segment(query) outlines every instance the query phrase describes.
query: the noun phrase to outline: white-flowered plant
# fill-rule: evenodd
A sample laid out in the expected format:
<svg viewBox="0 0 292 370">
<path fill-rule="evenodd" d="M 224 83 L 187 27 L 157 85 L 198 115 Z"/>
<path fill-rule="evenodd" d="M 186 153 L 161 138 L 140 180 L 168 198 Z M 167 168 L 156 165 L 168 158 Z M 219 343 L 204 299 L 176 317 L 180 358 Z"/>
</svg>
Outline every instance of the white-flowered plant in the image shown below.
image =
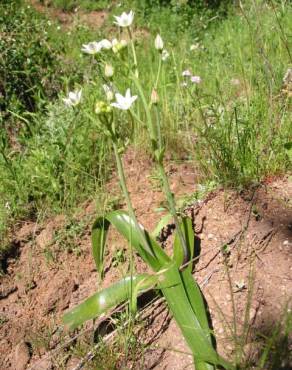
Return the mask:
<svg viewBox="0 0 292 370">
<path fill-rule="evenodd" d="M 72 107 L 76 106 L 80 103 L 82 94 L 82 90 L 75 90 L 77 91 L 69 92 L 69 93 L 67 98 L 63 98 L 63 101 L 67 106 Z"/>
<path fill-rule="evenodd" d="M 190 79 L 192 83 L 196 84 L 200 84 L 202 81 L 201 77 L 199 76 L 191 76 L 191 77 Z"/>
<path fill-rule="evenodd" d="M 128 211 L 116 210 L 96 219 L 92 229 L 92 250 L 97 269 L 102 279 L 104 272 L 104 259 L 108 227 L 112 224 L 130 243 L 130 275 L 119 282 L 98 292 L 64 315 L 63 321 L 73 328 L 108 311 L 122 302 L 129 301 L 131 315 L 136 313 L 137 305 L 137 294 L 155 288 L 161 290 L 180 329 L 192 352 L 195 368 L 202 370 L 214 370 L 219 367 L 231 370 L 236 369 L 219 355 L 212 343 L 212 331 L 209 325 L 204 299 L 197 283 L 192 274 L 194 249 L 194 234 L 192 220 L 177 212 L 175 198 L 171 190 L 167 173 L 164 166 L 165 142 L 162 136 L 161 121 L 164 117 L 161 105 L 164 95 L 159 99 L 161 76 L 165 75 L 166 68 L 163 64 L 170 56 L 160 35 L 156 36 L 153 47 L 160 52 L 156 54 L 157 66 L 152 66 L 156 76 L 144 76 L 151 84 L 151 90 L 145 87 L 141 77 L 131 27 L 135 14 L 131 11 L 115 17 L 115 24 L 121 27 L 126 27 L 129 37 L 129 54 L 118 52 L 128 44 L 123 40 L 103 40 L 82 45 L 82 51 L 89 54 L 95 54 L 103 50 L 112 50 L 114 59 L 122 66 L 116 70 L 127 79 L 123 82 L 138 94 L 133 96 L 129 87 L 124 96 L 120 92 L 115 80 L 118 73 L 114 73 L 113 60 L 106 60 L 107 53 L 96 60 L 99 72 L 104 67 L 104 72 L 100 76 L 105 82 L 102 86 L 106 98 L 95 102 L 93 120 L 98 120 L 97 125 L 111 141 L 116 162 L 119 179 Z M 175 225 L 174 241 L 172 254 L 166 252 L 153 236 L 138 221 L 127 186 L 121 154 L 130 138 L 124 136 L 134 131 L 138 122 L 141 130 L 147 129 L 153 160 L 157 168 L 169 210 L 168 221 L 171 217 Z M 134 274 L 134 249 L 152 270 L 152 274 Z M 70 93 L 64 101 L 69 106 L 76 106 L 81 100 L 81 90 Z M 201 83 L 201 78 L 186 70 L 183 74 L 183 83 Z M 132 130 L 123 130 L 122 121 L 130 117 Z M 139 101 L 134 105 L 139 95 Z"/>
<path fill-rule="evenodd" d="M 110 104 L 112 106 L 121 110 L 126 110 L 130 109 L 132 105 L 135 101 L 137 99 L 137 95 L 131 96 L 131 94 L 129 87 L 126 92 L 125 96 L 120 95 L 122 94 L 117 93 L 115 94 L 116 102 Z"/>
<path fill-rule="evenodd" d="M 112 65 L 110 64 L 106 64 L 105 66 L 104 73 L 106 77 L 110 78 L 112 77 L 114 73 L 114 69 Z"/>
<path fill-rule="evenodd" d="M 102 40 L 98 42 L 96 41 L 91 42 L 87 44 L 83 44 L 81 50 L 82 51 L 85 53 L 93 55 L 98 53 L 102 51 L 103 49 L 108 50 L 112 48 L 112 44 L 109 40 L 105 39 Z"/>
<path fill-rule="evenodd" d="M 112 49 L 115 54 L 119 52 L 121 50 L 127 46 L 127 41 L 123 39 L 119 40 L 118 41 L 115 37 L 112 41 Z"/>
<path fill-rule="evenodd" d="M 109 40 L 105 39 L 104 39 L 99 42 L 99 43 L 101 47 L 101 49 L 105 49 L 108 50 L 112 48 L 112 44 Z"/>
<path fill-rule="evenodd" d="M 132 10 L 128 13 L 124 12 L 120 15 L 122 16 L 115 16 L 116 22 L 113 22 L 117 25 L 121 27 L 127 27 L 131 26 L 132 23 L 134 18 L 134 13 Z"/>
<path fill-rule="evenodd" d="M 102 47 L 102 45 L 98 42 L 94 41 L 87 44 L 83 44 L 81 50 L 82 52 L 93 55 L 99 53 L 101 51 Z"/>
<path fill-rule="evenodd" d="M 114 99 L 114 94 L 112 86 L 111 86 L 107 84 L 103 84 L 102 86 L 106 97 L 107 101 L 110 102 Z"/>
<path fill-rule="evenodd" d="M 164 44 L 162 39 L 160 35 L 158 34 L 155 39 L 155 48 L 160 51 L 162 51 L 164 46 Z"/>
<path fill-rule="evenodd" d="M 162 61 L 166 61 L 169 57 L 169 54 L 167 50 L 165 48 L 164 50 L 163 48 L 161 57 Z"/>
<path fill-rule="evenodd" d="M 184 70 L 182 73 L 182 76 L 185 77 L 191 77 L 192 75 L 191 71 L 187 69 L 188 70 Z"/>
</svg>

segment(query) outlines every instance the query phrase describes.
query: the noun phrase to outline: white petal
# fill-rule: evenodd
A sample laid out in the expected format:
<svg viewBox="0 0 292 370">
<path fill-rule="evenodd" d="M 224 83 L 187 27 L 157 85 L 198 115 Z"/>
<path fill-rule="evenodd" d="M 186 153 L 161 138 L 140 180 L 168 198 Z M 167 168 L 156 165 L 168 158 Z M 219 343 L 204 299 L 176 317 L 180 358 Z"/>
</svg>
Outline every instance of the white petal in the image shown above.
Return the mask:
<svg viewBox="0 0 292 370">
<path fill-rule="evenodd" d="M 127 99 L 131 98 L 131 93 L 129 87 L 126 91 L 125 96 Z"/>
<path fill-rule="evenodd" d="M 120 105 L 118 103 L 114 102 L 115 103 L 111 103 L 110 105 L 119 109 L 121 109 Z"/>
</svg>

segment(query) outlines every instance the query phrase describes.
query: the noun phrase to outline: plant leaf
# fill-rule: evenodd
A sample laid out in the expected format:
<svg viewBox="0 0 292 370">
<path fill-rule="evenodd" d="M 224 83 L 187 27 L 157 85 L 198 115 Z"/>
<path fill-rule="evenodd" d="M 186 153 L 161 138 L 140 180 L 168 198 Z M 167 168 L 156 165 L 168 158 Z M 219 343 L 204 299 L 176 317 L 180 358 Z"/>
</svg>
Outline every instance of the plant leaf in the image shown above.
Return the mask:
<svg viewBox="0 0 292 370">
<path fill-rule="evenodd" d="M 195 237 L 192 224 L 192 220 L 188 217 L 184 217 L 181 221 L 179 226 L 183 235 L 185 239 L 186 245 L 188 249 L 189 259 L 191 260 L 193 256 L 194 250 L 194 239 Z M 173 259 L 178 267 L 179 267 L 183 264 L 184 258 L 183 248 L 182 248 L 180 240 L 177 231 L 175 234 Z M 185 268 L 191 270 L 192 270 L 192 263 L 191 263 Z"/>
<path fill-rule="evenodd" d="M 170 261 L 170 259 L 160 246 L 149 234 L 141 224 L 141 228 L 149 247 L 149 251 L 145 249 L 141 236 L 138 230 L 136 230 L 134 222 L 129 215 L 125 211 L 117 210 L 110 213 L 106 215 L 107 220 L 117 229 L 119 233 L 123 235 L 126 239 L 136 250 L 147 264 L 151 266 L 154 271 L 158 271 L 166 264 Z"/>
<path fill-rule="evenodd" d="M 131 298 L 134 291 L 136 299 L 139 292 L 148 290 L 156 284 L 157 278 L 158 277 L 145 274 L 131 276 L 125 277 L 125 278 L 107 288 L 104 289 L 85 300 L 85 301 L 68 312 L 64 314 L 62 319 L 64 324 L 68 325 L 72 330 L 87 321 L 94 318 L 106 312 L 110 309 Z"/>
<path fill-rule="evenodd" d="M 92 240 L 92 251 L 95 263 L 98 271 L 102 278 L 103 270 L 104 252 L 107 233 L 110 225 L 109 221 L 104 217 L 100 217 L 95 220 L 95 221 L 92 227 L 91 242 Z"/>
<path fill-rule="evenodd" d="M 155 228 L 152 232 L 151 234 L 153 238 L 157 238 L 159 235 L 162 229 L 168 225 L 172 217 L 173 216 L 169 213 L 168 213 L 162 217 L 159 222 Z"/>
<path fill-rule="evenodd" d="M 187 343 L 191 349 L 194 356 L 199 363 L 204 362 L 216 365 L 220 365 L 228 369 L 234 369 L 234 367 L 221 357 L 217 353 L 211 344 L 208 337 L 202 327 L 198 319 L 194 313 L 186 292 L 182 287 L 184 286 L 180 272 L 174 260 L 163 272 L 163 279 L 160 278 L 160 285 L 159 287 L 162 291 L 166 299 L 170 309 Z"/>
</svg>

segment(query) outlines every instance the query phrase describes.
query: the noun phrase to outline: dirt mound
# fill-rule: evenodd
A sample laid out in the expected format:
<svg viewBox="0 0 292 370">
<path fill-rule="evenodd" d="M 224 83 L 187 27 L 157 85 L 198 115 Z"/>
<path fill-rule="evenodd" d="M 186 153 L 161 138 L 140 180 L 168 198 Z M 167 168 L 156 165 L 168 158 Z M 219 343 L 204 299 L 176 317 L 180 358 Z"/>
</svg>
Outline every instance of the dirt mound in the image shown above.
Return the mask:
<svg viewBox="0 0 292 370">
<path fill-rule="evenodd" d="M 77 21 L 82 24 L 84 24 L 91 28 L 96 29 L 102 27 L 108 16 L 108 12 L 104 10 L 86 12 L 82 10 L 77 8 L 74 12 L 67 12 L 60 9 L 44 5 L 37 0 L 30 0 L 30 4 L 39 12 L 47 15 L 50 19 L 58 20 L 63 27 L 67 28 L 74 27 Z"/>
<path fill-rule="evenodd" d="M 247 355 L 261 332 L 267 333 L 273 329 L 287 306 L 292 292 L 291 276 L 292 268 L 291 250 L 292 246 L 291 230 L 292 226 L 292 180 L 286 177 L 273 180 L 259 187 L 240 194 L 235 192 L 218 190 L 199 202 L 191 203 L 186 211 L 194 216 L 197 239 L 196 252 L 199 256 L 193 273 L 200 284 L 209 306 L 219 351 L 230 358 L 235 352 L 234 337 L 241 334 Z M 67 238 L 77 226 L 61 215 L 43 224 L 25 223 L 15 235 L 13 242 L 17 247 L 18 252 L 6 260 L 7 272 L 1 279 L 0 302 L 1 369 L 30 368 L 41 369 L 73 368 L 72 364 L 76 359 L 70 359 L 70 353 L 63 355 L 61 363 L 58 354 L 66 347 L 65 340 L 67 334 L 63 332 L 60 319 L 66 309 L 79 303 L 102 286 L 107 286 L 126 273 L 128 267 L 126 243 L 116 234 L 111 232 L 106 261 L 106 274 L 103 283 L 99 282 L 91 253 L 90 226 L 95 214 L 94 203 L 84 205 L 84 212 L 79 216 L 77 225 L 82 226 L 82 231 L 74 234 L 72 238 Z M 173 320 L 161 313 L 152 318 L 143 333 L 143 341 L 148 344 L 143 356 L 143 368 L 172 369 L 181 369 L 192 363 L 192 358 Z M 128 151 L 124 157 L 129 188 L 139 220 L 151 231 L 161 216 L 154 210 L 163 205 L 164 198 L 159 189 L 157 176 L 149 160 L 136 151 Z M 195 171 L 190 164 L 180 164 L 169 162 L 168 167 L 172 190 L 180 197 L 194 193 L 198 186 Z M 120 194 L 117 181 L 114 176 L 107 188 L 113 194 Z M 146 271 L 144 264 L 137 257 L 137 271 Z M 83 330 L 88 336 L 93 327 L 89 322 Z M 124 259 L 118 263 L 117 251 L 122 251 Z"/>
</svg>

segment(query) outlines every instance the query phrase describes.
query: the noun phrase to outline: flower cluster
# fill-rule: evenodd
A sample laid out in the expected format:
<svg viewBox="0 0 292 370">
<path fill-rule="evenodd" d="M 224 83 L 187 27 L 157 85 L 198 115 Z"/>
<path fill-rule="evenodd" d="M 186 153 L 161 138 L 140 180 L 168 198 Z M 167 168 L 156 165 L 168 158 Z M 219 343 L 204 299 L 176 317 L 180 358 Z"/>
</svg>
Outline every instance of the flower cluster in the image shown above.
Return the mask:
<svg viewBox="0 0 292 370">
<path fill-rule="evenodd" d="M 103 50 L 108 50 L 112 49 L 113 52 L 116 53 L 123 49 L 127 44 L 128 43 L 124 40 L 120 40 L 119 42 L 116 38 L 111 41 L 104 39 L 98 42 L 96 41 L 91 42 L 87 44 L 83 44 L 81 49 L 84 53 L 94 55 L 102 51 Z"/>
<path fill-rule="evenodd" d="M 158 33 L 155 39 L 154 44 L 154 45 L 157 50 L 161 53 L 161 57 L 162 61 L 166 61 L 168 59 L 169 55 L 168 51 L 165 49 L 164 48 L 164 43 L 160 35 Z"/>
<path fill-rule="evenodd" d="M 112 107 L 122 110 L 129 110 L 138 97 L 136 95 L 132 96 L 129 88 L 126 90 L 125 97 L 118 92 L 115 93 L 113 82 L 114 68 L 110 63 L 104 62 L 104 75 L 110 82 L 102 85 L 106 100 L 105 102 L 99 101 L 96 105 L 95 112 L 99 114 L 103 113 L 107 113 L 111 111 Z M 127 41 L 114 38 L 111 41 L 107 39 L 103 39 L 100 41 L 93 41 L 82 45 L 81 51 L 87 54 L 94 55 L 99 53 L 104 50 L 112 50 L 116 55 L 121 50 L 127 46 Z M 130 11 L 129 13 L 124 12 L 119 16 L 115 16 L 115 24 L 120 27 L 128 28 L 132 25 L 134 18 L 134 12 Z M 161 60 L 166 61 L 169 57 L 169 53 L 164 47 L 164 43 L 162 38 L 158 33 L 154 41 L 154 46 L 156 50 L 158 50 L 161 55 Z M 81 99 L 81 90 L 79 91 L 74 91 L 69 93 L 68 97 L 63 99 L 64 103 L 68 106 L 75 106 L 79 104 Z M 156 105 L 159 99 L 156 90 L 154 89 L 151 96 L 151 102 Z M 129 30 L 134 56 L 134 62 L 136 57 L 132 39 L 131 37 L 131 33 Z M 196 76 L 192 76 L 193 79 Z"/>
<path fill-rule="evenodd" d="M 183 76 L 186 80 L 182 83 L 182 86 L 187 86 L 187 82 L 188 80 L 192 82 L 194 84 L 200 84 L 202 81 L 201 77 L 197 75 L 193 75 L 191 71 L 189 69 L 182 71 L 182 78 Z"/>
</svg>

